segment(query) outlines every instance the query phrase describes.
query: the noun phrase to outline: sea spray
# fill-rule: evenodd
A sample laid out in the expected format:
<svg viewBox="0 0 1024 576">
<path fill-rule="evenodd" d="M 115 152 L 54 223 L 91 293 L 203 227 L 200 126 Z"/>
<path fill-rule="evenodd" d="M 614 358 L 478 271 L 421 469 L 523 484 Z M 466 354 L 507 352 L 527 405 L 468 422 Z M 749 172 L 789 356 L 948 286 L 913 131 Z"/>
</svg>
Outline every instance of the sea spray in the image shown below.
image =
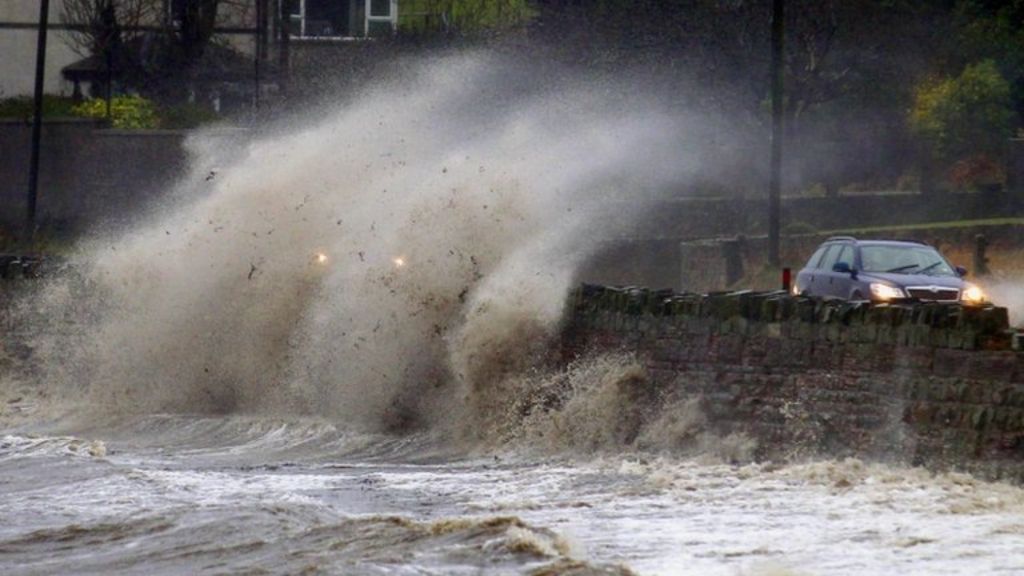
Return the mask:
<svg viewBox="0 0 1024 576">
<path fill-rule="evenodd" d="M 1009 319 L 1012 326 L 1024 326 L 1024 285 L 1019 278 L 997 278 L 995 279 L 980 279 L 979 283 L 987 293 L 988 297 L 997 305 L 1008 308 Z"/>
<path fill-rule="evenodd" d="M 76 334 L 50 343 L 45 382 L 59 397 L 78 389 L 93 408 L 121 415 L 156 412 L 319 414 L 367 429 L 401 431 L 457 422 L 475 425 L 509 372 L 529 372 L 550 347 L 576 267 L 605 240 L 633 227 L 651 198 L 682 188 L 702 164 L 698 142 L 708 123 L 668 110 L 636 90 L 574 78 L 558 81 L 515 74 L 503 79 L 503 61 L 482 54 L 425 62 L 415 76 L 385 82 L 332 110 L 316 110 L 320 121 L 291 129 L 285 126 L 221 153 L 201 138 L 193 144 L 194 170 L 170 196 L 173 204 L 128 232 L 111 232 L 84 244 L 75 259 L 76 275 L 52 282 L 45 295 L 75 318 Z M 86 287 L 83 297 L 70 297 L 72 284 Z"/>
<path fill-rule="evenodd" d="M 544 455 L 558 454 L 573 455 L 619 454 L 625 451 L 645 455 L 699 456 L 711 462 L 746 463 L 752 461 L 758 446 L 756 441 L 740 430 L 730 430 L 708 421 L 705 398 L 686 395 L 676 382 L 655 382 L 642 363 L 633 354 L 601 352 L 576 358 L 566 365 L 507 373 L 501 385 L 490 387 L 488 397 L 482 392 L 477 396 L 492 398 L 487 410 L 477 410 L 475 414 L 489 416 L 477 426 L 483 437 L 503 448 Z"/>
</svg>

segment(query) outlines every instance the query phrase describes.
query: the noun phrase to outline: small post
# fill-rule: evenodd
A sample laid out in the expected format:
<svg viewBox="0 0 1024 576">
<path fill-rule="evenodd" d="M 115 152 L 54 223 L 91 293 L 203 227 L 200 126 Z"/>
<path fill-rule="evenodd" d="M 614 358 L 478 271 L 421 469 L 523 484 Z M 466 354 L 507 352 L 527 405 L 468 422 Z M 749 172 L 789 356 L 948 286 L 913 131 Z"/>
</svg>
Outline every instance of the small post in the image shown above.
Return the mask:
<svg viewBox="0 0 1024 576">
<path fill-rule="evenodd" d="M 988 259 L 986 253 L 989 242 L 984 234 L 979 234 L 975 236 L 975 247 L 973 257 L 973 268 L 976 276 L 987 276 L 990 272 L 988 265 Z"/>
<path fill-rule="evenodd" d="M 41 133 L 43 110 L 43 99 L 45 72 L 46 50 L 48 26 L 49 0 L 40 0 L 39 29 L 37 35 L 37 47 L 34 94 L 34 108 L 29 175 L 29 185 L 26 216 L 27 231 L 30 239 L 34 237 L 35 233 L 40 155 Z"/>
<path fill-rule="evenodd" d="M 792 285 L 791 268 L 787 267 L 782 269 L 782 289 L 788 293 L 790 292 Z"/>
<path fill-rule="evenodd" d="M 732 286 L 741 280 L 745 276 L 743 257 L 745 239 L 743 235 L 739 235 L 733 240 L 729 240 L 722 243 L 722 248 L 725 267 L 725 281 L 727 286 Z"/>
</svg>

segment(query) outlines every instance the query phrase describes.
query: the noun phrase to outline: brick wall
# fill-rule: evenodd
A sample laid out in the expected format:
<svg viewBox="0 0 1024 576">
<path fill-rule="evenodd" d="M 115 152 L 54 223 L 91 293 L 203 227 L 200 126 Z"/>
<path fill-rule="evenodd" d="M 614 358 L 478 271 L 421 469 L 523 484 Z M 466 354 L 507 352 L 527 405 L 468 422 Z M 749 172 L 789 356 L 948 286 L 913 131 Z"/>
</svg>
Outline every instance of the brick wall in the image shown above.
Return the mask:
<svg viewBox="0 0 1024 576">
<path fill-rule="evenodd" d="M 944 469 L 960 469 L 986 477 L 1024 481 L 1024 354 L 1015 349 L 1017 337 L 1008 327 L 1005 308 L 969 308 L 947 304 L 916 304 L 883 306 L 794 298 L 778 292 L 699 295 L 637 289 L 623 290 L 585 285 L 573 295 L 572 308 L 563 338 L 566 356 L 604 350 L 634 350 L 647 368 L 654 388 L 702 397 L 705 409 L 717 433 L 744 432 L 759 441 L 759 457 L 769 459 L 816 454 L 865 457 Z"/>
</svg>

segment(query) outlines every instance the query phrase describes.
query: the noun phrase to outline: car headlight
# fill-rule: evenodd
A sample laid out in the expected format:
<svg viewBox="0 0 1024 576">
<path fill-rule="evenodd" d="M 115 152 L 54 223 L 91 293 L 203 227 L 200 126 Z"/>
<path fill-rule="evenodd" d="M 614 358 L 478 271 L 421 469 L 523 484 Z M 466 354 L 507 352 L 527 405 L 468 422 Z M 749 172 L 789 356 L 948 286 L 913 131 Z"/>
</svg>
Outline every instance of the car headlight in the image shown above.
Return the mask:
<svg viewBox="0 0 1024 576">
<path fill-rule="evenodd" d="M 879 283 L 871 283 L 870 288 L 872 296 L 875 299 L 885 301 L 896 299 L 904 298 L 904 294 L 901 289 L 887 284 Z"/>
<path fill-rule="evenodd" d="M 964 303 L 971 304 L 980 304 L 986 301 L 986 295 L 980 287 L 969 283 L 963 290 L 961 294 L 961 299 Z"/>
</svg>

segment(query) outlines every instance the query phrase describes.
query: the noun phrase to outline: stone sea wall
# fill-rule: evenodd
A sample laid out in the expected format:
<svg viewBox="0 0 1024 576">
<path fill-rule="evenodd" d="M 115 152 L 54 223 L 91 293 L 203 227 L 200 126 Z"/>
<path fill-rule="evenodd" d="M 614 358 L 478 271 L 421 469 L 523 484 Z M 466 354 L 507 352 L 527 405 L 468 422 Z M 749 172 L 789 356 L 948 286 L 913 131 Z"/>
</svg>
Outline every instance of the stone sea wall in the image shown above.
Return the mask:
<svg viewBox="0 0 1024 576">
<path fill-rule="evenodd" d="M 923 466 L 934 469 L 967 471 L 988 478 L 1024 482 L 1024 357 L 1017 334 L 1009 328 L 1006 309 L 995 307 L 968 308 L 955 304 L 918 303 L 875 305 L 792 297 L 783 292 L 743 292 L 702 295 L 584 285 L 574 293 L 562 345 L 567 358 L 590 353 L 623 350 L 635 353 L 647 368 L 651 384 L 658 392 L 700 397 L 715 433 L 744 433 L 758 441 L 758 457 L 768 459 L 820 454 L 832 457 L 854 456 Z"/>
</svg>

